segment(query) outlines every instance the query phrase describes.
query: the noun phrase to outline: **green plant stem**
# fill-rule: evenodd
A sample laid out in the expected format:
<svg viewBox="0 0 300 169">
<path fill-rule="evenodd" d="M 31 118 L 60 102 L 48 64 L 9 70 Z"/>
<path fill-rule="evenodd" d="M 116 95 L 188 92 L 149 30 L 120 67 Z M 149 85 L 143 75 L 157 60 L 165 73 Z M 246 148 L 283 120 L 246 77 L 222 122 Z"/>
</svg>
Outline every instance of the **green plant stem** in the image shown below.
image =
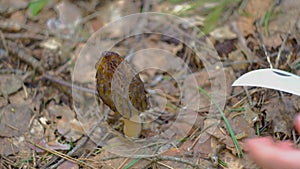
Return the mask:
<svg viewBox="0 0 300 169">
<path fill-rule="evenodd" d="M 224 122 L 229 132 L 235 147 L 237 151 L 238 156 L 239 158 L 242 157 L 244 158 L 245 156 L 240 145 L 239 144 L 232 128 L 230 124 L 223 111 L 211 95 L 207 93 L 204 89 L 199 86 L 198 85 L 198 90 L 210 99 L 212 102 L 214 104 L 221 115 Z"/>
</svg>

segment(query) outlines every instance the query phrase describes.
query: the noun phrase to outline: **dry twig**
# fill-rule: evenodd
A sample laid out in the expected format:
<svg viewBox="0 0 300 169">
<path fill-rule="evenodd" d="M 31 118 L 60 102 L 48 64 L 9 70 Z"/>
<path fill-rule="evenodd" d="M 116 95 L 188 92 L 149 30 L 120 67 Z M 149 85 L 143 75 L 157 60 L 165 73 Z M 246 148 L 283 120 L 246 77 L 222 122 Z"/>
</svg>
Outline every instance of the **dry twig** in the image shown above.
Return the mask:
<svg viewBox="0 0 300 169">
<path fill-rule="evenodd" d="M 289 31 L 287 34 L 286 32 L 285 38 L 284 38 L 280 48 L 278 52 L 278 54 L 276 58 L 275 64 L 275 68 L 278 68 L 279 64 L 279 59 L 280 61 L 281 54 L 285 47 L 286 42 L 290 34 Z"/>
</svg>

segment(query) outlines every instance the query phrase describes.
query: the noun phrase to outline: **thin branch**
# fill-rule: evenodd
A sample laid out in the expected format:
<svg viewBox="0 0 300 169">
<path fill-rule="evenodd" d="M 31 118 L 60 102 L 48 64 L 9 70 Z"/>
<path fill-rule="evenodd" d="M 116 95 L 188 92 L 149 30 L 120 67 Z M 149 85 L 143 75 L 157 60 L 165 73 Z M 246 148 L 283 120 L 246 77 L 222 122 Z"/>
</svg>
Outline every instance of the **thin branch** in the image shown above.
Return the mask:
<svg viewBox="0 0 300 169">
<path fill-rule="evenodd" d="M 75 158 L 73 158 L 67 155 L 57 151 L 47 148 L 44 147 L 31 141 L 28 142 L 33 145 L 34 145 L 34 146 L 50 153 L 65 159 L 74 163 L 78 164 L 82 166 L 87 166 L 91 168 L 96 168 L 92 166 L 91 165 L 83 162 Z"/>
<path fill-rule="evenodd" d="M 21 60 L 25 62 L 31 66 L 40 73 L 43 74 L 45 70 L 44 69 L 42 66 L 42 64 L 36 59 L 29 54 L 28 53 L 21 44 L 18 44 L 12 41 L 8 40 L 6 41 L 9 52 L 15 55 Z"/>
<path fill-rule="evenodd" d="M 252 64 L 254 60 L 254 56 L 250 49 L 248 48 L 246 40 L 239 28 L 237 24 L 235 23 L 237 22 L 232 22 L 230 26 L 231 26 L 233 32 L 237 35 L 238 39 L 239 45 L 244 53 L 246 54 L 247 59 L 250 63 L 251 64 Z"/>
<path fill-rule="evenodd" d="M 68 156 L 71 156 L 84 145 L 86 144 L 89 139 L 90 135 L 92 135 L 92 134 L 98 126 L 102 121 L 104 119 L 99 119 L 97 122 L 89 132 L 88 134 L 83 137 L 80 141 L 81 142 L 77 144 L 72 150 L 67 153 Z M 49 168 L 54 169 L 52 168 L 56 168 L 62 164 L 65 160 L 63 157 L 61 160 L 60 160 L 56 163 L 50 167 Z M 108 108 L 105 112 L 105 113 L 109 113 L 110 110 Z M 42 167 L 44 168 L 48 168 L 49 167 L 47 166 Z"/>
<path fill-rule="evenodd" d="M 181 158 L 169 156 L 159 156 L 154 159 L 157 161 L 173 161 L 189 165 L 193 167 L 194 168 L 198 169 L 202 169 L 204 167 L 199 166 L 201 165 L 195 164 L 195 163 Z"/>
<path fill-rule="evenodd" d="M 284 51 L 285 45 L 287 40 L 290 35 L 290 34 L 291 33 L 287 32 L 284 39 L 278 52 L 278 54 L 276 58 L 275 64 L 275 68 L 278 68 L 279 64 L 279 62 L 283 49 Z"/>
<path fill-rule="evenodd" d="M 15 55 L 21 60 L 25 62 L 31 66 L 40 73 L 43 74 L 43 77 L 49 80 L 57 83 L 71 88 L 76 89 L 89 93 L 93 94 L 97 94 L 97 92 L 95 90 L 79 86 L 68 82 L 57 78 L 50 75 L 46 72 L 45 71 L 41 63 L 27 52 L 22 45 L 11 41 L 6 41 L 8 48 L 9 52 Z"/>
<path fill-rule="evenodd" d="M 93 94 L 97 94 L 97 91 L 96 91 L 92 89 L 87 88 L 73 84 L 63 80 L 57 78 L 48 74 L 44 74 L 43 77 L 53 82 L 55 82 L 64 86 L 66 86 L 74 89 L 78 89 L 78 90 Z"/>
<path fill-rule="evenodd" d="M 261 44 L 266 57 L 267 57 L 267 60 L 270 68 L 271 68 L 272 70 L 273 66 L 271 62 L 269 52 L 267 50 L 263 40 L 263 36 L 261 32 L 259 32 L 258 27 L 258 22 L 256 22 L 257 31 L 259 39 Z"/>
</svg>

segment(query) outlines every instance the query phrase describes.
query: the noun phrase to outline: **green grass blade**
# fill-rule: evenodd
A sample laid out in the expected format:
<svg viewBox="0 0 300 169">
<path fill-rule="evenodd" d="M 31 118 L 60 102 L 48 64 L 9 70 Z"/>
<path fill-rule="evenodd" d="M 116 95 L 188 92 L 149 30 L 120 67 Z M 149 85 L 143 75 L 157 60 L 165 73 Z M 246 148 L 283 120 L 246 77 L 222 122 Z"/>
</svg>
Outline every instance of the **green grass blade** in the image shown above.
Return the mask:
<svg viewBox="0 0 300 169">
<path fill-rule="evenodd" d="M 129 169 L 130 168 L 138 162 L 141 158 L 137 158 L 135 159 L 129 163 L 123 168 L 125 169 Z"/>
<path fill-rule="evenodd" d="M 268 29 L 269 22 L 271 14 L 271 9 L 267 10 L 267 12 L 265 14 L 264 19 L 263 23 L 264 22 L 265 33 L 267 37 L 269 36 Z"/>
<path fill-rule="evenodd" d="M 228 131 L 229 131 L 231 137 L 237 151 L 238 157 L 243 157 L 245 156 L 240 145 L 239 144 L 232 128 L 230 124 L 223 111 L 217 103 L 211 96 L 211 95 L 207 93 L 204 89 L 199 86 L 198 85 L 198 90 L 210 99 L 212 102 L 214 104 L 221 115 L 224 122 Z"/>
<path fill-rule="evenodd" d="M 256 135 L 260 136 L 260 129 L 258 124 L 256 124 Z"/>
<path fill-rule="evenodd" d="M 207 16 L 204 22 L 204 27 L 202 31 L 203 31 L 205 35 L 206 34 L 213 30 L 217 25 L 218 21 L 220 18 L 222 14 L 224 8 L 223 4 L 221 4 L 215 7 L 214 8 L 211 13 Z"/>
</svg>

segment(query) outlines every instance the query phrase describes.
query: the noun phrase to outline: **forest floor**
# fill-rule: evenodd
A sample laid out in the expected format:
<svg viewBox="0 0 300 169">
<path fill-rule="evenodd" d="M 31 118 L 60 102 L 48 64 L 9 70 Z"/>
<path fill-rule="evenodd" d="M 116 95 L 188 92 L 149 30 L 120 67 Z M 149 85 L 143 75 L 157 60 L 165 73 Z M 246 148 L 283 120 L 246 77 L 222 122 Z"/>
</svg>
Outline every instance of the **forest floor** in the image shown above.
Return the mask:
<svg viewBox="0 0 300 169">
<path fill-rule="evenodd" d="M 300 110 L 300 100 L 299 96 L 264 88 L 254 87 L 232 87 L 232 83 L 240 76 L 252 70 L 268 68 L 276 68 L 300 75 L 300 29 L 299 12 L 300 1 L 288 0 L 283 1 L 269 0 L 230 0 L 219 2 L 211 0 L 184 1 L 178 0 L 127 1 L 123 0 L 105 1 L 90 0 L 86 1 L 56 1 L 38 0 L 32 3 L 28 0 L 0 0 L 0 164 L 0 168 L 139 168 L 151 169 L 158 168 L 212 168 L 249 169 L 257 167 L 241 149 L 245 140 L 259 136 L 270 136 L 277 140 L 290 140 L 299 145 L 299 135 L 293 130 L 293 118 Z M 136 68 L 143 83 L 151 109 L 139 114 L 143 124 L 142 129 L 132 130 L 140 138 L 131 138 L 124 136 L 123 130 L 130 125 L 120 115 L 126 114 L 112 112 L 99 97 L 96 89 L 96 65 L 105 50 L 117 52 Z M 137 103 L 143 96 L 140 91 L 133 90 L 134 99 Z M 112 97 L 114 91 L 107 96 Z"/>
</svg>

